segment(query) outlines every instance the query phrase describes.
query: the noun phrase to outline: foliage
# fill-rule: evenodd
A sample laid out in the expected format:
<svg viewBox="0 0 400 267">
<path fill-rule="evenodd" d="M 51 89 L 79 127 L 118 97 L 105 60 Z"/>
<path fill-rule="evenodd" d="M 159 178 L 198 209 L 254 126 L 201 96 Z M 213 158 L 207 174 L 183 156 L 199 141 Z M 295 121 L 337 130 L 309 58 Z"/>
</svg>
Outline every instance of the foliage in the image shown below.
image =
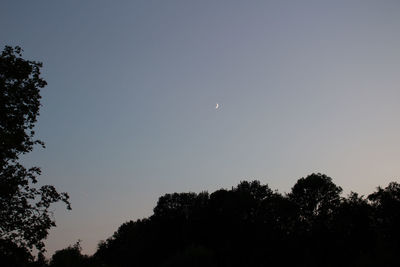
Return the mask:
<svg viewBox="0 0 400 267">
<path fill-rule="evenodd" d="M 30 250 L 34 247 L 40 251 L 44 250 L 43 240 L 47 237 L 49 229 L 56 225 L 49 209 L 51 204 L 60 201 L 65 202 L 69 210 L 68 194 L 57 192 L 54 186 L 46 185 L 36 188 L 37 177 L 42 171 L 37 167 L 25 168 L 19 161 L 21 156 L 32 151 L 36 144 L 44 146 L 42 141 L 34 139 L 34 128 L 40 108 L 40 90 L 47 84 L 40 76 L 41 63 L 22 59 L 22 48 L 6 46 L 0 56 L 0 241 L 6 243 L 13 243 L 12 247 Z"/>
<path fill-rule="evenodd" d="M 312 174 L 298 180 L 289 193 L 285 195 L 271 189 L 257 181 L 248 182 L 244 181 L 230 190 L 221 189 L 211 193 L 174 193 L 161 196 L 154 210 L 154 214 L 146 219 L 126 222 L 108 239 L 100 243 L 97 251 L 92 257 L 99 265 L 110 266 L 253 266 L 398 266 L 397 253 L 400 247 L 397 235 L 389 235 L 398 231 L 400 208 L 400 185 L 392 183 L 384 189 L 380 188 L 367 198 L 352 192 L 346 197 L 341 197 L 342 189 L 333 183 L 331 178 L 322 174 Z"/>
<path fill-rule="evenodd" d="M 334 184 L 331 178 L 323 174 L 313 174 L 307 177 L 299 179 L 293 187 L 289 196 L 293 202 L 297 204 L 299 208 L 301 219 L 310 221 L 313 218 L 321 216 L 326 216 L 331 213 L 340 202 L 340 194 L 343 190 Z"/>
<path fill-rule="evenodd" d="M 53 255 L 49 266 L 52 267 L 77 267 L 90 266 L 90 261 L 88 257 L 87 256 L 80 254 L 82 249 L 79 241 L 78 240 L 75 244 L 64 249 L 56 251 Z"/>
<path fill-rule="evenodd" d="M 26 248 L 17 246 L 16 244 L 8 240 L 0 239 L 0 257 L 2 266 L 15 266 L 22 267 L 29 266 L 29 263 L 33 260 L 32 256 Z"/>
</svg>

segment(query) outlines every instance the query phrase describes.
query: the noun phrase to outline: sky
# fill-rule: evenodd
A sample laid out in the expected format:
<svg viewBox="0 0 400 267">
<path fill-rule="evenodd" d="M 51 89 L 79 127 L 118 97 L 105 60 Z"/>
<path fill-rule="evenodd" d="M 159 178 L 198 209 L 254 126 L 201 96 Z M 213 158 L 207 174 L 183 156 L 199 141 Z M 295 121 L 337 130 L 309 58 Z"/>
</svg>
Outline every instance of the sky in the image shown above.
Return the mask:
<svg viewBox="0 0 400 267">
<path fill-rule="evenodd" d="M 366 195 L 373 192 L 377 186 L 385 186 L 391 181 L 400 182 L 400 15 L 400 1 L 252 1 L 223 1 L 215 0 L 193 1 L 153 0 L 133 1 L 19 1 L 3 0 L 0 6 L 0 45 L 21 46 L 24 50 L 24 58 L 43 62 L 42 75 L 49 85 L 42 90 L 42 106 L 37 126 L 37 137 L 46 143 L 45 150 L 38 147 L 23 159 L 26 165 L 40 166 L 43 173 L 39 179 L 40 184 L 51 184 L 70 195 L 73 211 L 67 211 L 61 203 L 52 207 L 58 227 L 51 229 L 46 245 L 49 255 L 80 240 L 85 254 L 93 254 L 99 241 L 109 238 L 122 223 L 150 216 L 158 198 L 166 193 L 213 191 L 234 186 L 243 180 L 258 180 L 283 193 L 288 192 L 298 179 L 314 172 L 325 173 L 347 193 L 353 191 Z"/>
</svg>

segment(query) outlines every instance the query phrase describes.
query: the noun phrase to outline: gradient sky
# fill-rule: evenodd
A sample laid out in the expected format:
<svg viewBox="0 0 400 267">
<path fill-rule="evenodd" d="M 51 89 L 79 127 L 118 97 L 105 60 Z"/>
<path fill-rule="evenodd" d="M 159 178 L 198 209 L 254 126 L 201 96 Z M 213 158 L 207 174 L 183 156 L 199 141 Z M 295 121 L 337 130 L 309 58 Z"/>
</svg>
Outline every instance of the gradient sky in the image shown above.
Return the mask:
<svg viewBox="0 0 400 267">
<path fill-rule="evenodd" d="M 282 192 L 288 192 L 298 178 L 318 171 L 328 175 L 347 192 L 351 190 L 364 194 L 370 193 L 379 185 L 385 186 L 391 181 L 400 181 L 400 1 L 394 1 L 165 1 L 27 1 L 3 0 L 0 6 L 0 45 L 19 45 L 25 50 L 23 57 L 44 62 L 43 75 L 49 86 L 42 90 L 43 105 L 37 126 L 37 137 L 46 142 L 46 149 L 38 148 L 25 158 L 26 165 L 42 166 L 41 184 L 52 184 L 71 195 L 72 211 L 68 213 L 61 204 L 54 207 L 57 225 L 50 233 L 47 243 L 48 255 L 81 239 L 84 253 L 93 254 L 98 242 L 111 236 L 123 222 L 150 216 L 159 196 L 169 192 L 208 191 L 235 186 L 241 180 L 257 179 Z M 217 101 L 222 106 L 215 111 Z"/>
</svg>

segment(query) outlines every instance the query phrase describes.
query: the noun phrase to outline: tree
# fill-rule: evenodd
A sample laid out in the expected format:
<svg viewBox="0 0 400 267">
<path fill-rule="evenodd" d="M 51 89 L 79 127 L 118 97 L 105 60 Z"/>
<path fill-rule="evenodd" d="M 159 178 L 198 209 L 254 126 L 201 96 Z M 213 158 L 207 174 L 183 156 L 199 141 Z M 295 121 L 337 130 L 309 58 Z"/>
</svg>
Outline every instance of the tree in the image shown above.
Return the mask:
<svg viewBox="0 0 400 267">
<path fill-rule="evenodd" d="M 347 198 L 343 198 L 341 203 L 335 211 L 333 217 L 332 226 L 330 230 L 331 234 L 331 250 L 335 256 L 331 261 L 334 266 L 341 266 L 344 260 L 352 266 L 363 266 L 361 261 L 369 262 L 371 266 L 381 266 L 378 262 L 373 263 L 373 252 L 377 243 L 376 237 L 373 226 L 373 216 L 371 216 L 372 208 L 364 197 L 352 191 Z"/>
<path fill-rule="evenodd" d="M 400 246 L 400 227 L 399 229 L 400 221 L 400 184 L 396 182 L 392 182 L 385 188 L 378 187 L 376 191 L 368 196 L 368 200 L 370 201 L 373 208 L 374 225 L 378 232 L 379 240 L 378 245 L 382 252 L 379 254 L 388 253 L 380 259 L 386 264 L 395 266 L 396 262 L 398 266 L 398 253 Z"/>
<path fill-rule="evenodd" d="M 332 250 L 331 248 L 334 237 L 331 235 L 330 230 L 334 213 L 339 206 L 341 200 L 340 196 L 342 189 L 334 184 L 331 178 L 323 174 L 318 173 L 314 173 L 304 178 L 299 179 L 293 187 L 291 193 L 288 195 L 290 200 L 297 206 L 298 212 L 298 218 L 295 227 L 295 239 L 303 241 L 297 245 L 297 250 L 302 252 L 297 255 L 304 255 L 303 260 L 305 266 L 331 266 L 334 256 L 331 254 Z"/>
<path fill-rule="evenodd" d="M 332 213 L 332 211 L 340 204 L 340 193 L 342 192 L 342 188 L 335 185 L 330 177 L 320 173 L 316 174 L 313 173 L 305 178 L 299 179 L 293 187 L 291 192 L 289 195 L 290 199 L 298 205 L 300 210 L 300 219 L 307 221 L 312 220 L 317 217 L 323 217 Z"/>
<path fill-rule="evenodd" d="M 97 251 L 92 258 L 92 266 L 116 266 L 120 267 L 135 266 L 224 266 L 228 267 L 245 266 L 333 266 L 398 266 L 400 211 L 400 184 L 392 183 L 365 198 L 353 192 L 346 197 L 340 197 L 341 188 L 333 183 L 331 178 L 323 174 L 312 174 L 298 180 L 289 194 L 282 194 L 257 181 L 243 182 L 229 190 L 221 189 L 210 194 L 203 192 L 199 194 L 191 193 L 172 193 L 160 197 L 152 215 L 145 219 L 124 223 L 112 237 L 100 243 Z"/>
<path fill-rule="evenodd" d="M 82 249 L 80 245 L 80 241 L 78 240 L 75 244 L 64 249 L 56 251 L 53 255 L 51 260 L 50 263 L 50 267 L 68 267 L 72 266 L 77 267 L 89 266 L 89 260 L 87 256 L 81 254 Z"/>
<path fill-rule="evenodd" d="M 56 224 L 49 208 L 51 204 L 60 201 L 64 202 L 70 210 L 69 197 L 67 193 L 59 193 L 53 185 L 35 186 L 38 176 L 41 172 L 40 167 L 25 168 L 19 161 L 21 156 L 32 151 L 35 145 L 45 146 L 43 142 L 34 138 L 34 128 L 39 112 L 41 95 L 39 90 L 46 86 L 46 81 L 40 77 L 40 69 L 43 63 L 22 59 L 22 48 L 6 46 L 0 56 L 0 240 L 12 243 L 19 247 L 30 249 L 34 248 L 44 252 L 44 245 L 43 240 L 47 237 L 49 229 Z"/>
</svg>

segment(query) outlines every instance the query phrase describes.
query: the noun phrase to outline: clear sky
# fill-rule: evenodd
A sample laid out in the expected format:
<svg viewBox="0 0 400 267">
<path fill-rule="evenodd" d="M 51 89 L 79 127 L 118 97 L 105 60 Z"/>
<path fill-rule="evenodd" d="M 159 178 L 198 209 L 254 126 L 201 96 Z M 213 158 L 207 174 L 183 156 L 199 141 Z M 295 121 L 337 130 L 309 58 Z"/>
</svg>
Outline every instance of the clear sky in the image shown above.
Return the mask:
<svg viewBox="0 0 400 267">
<path fill-rule="evenodd" d="M 61 191 L 67 191 L 71 196 L 72 212 L 67 212 L 61 204 L 54 207 L 57 225 L 51 232 L 46 245 L 50 254 L 81 239 L 84 253 L 93 254 L 98 242 L 111 236 L 123 222 L 149 216 L 159 196 L 169 192 L 208 191 L 235 186 L 241 180 L 257 179 L 282 192 L 288 192 L 297 179 L 313 172 L 326 173 L 347 192 L 351 190 L 364 194 L 370 193 L 379 185 L 386 186 L 390 180 L 400 182 L 400 1 L 217 1 L 166 1 L 27 1 L 3 0 L 0 5 L 0 45 L 20 45 L 24 50 L 24 57 L 44 62 L 43 75 L 49 86 L 42 90 L 43 105 L 37 126 L 38 137 L 46 142 L 46 149 L 38 148 L 24 159 L 27 164 L 42 166 L 41 184 L 54 184 Z"/>
</svg>

